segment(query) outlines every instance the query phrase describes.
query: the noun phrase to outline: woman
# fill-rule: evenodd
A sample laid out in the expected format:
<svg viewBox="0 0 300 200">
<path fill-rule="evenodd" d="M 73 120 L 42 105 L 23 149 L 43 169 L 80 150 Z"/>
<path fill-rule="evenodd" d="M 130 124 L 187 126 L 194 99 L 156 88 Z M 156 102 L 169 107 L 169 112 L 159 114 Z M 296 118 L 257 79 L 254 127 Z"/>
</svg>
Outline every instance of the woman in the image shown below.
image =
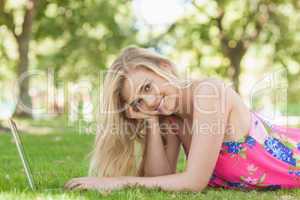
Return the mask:
<svg viewBox="0 0 300 200">
<path fill-rule="evenodd" d="M 106 76 L 103 88 L 103 100 L 101 122 L 101 127 L 98 132 L 91 161 L 89 177 L 75 178 L 66 183 L 65 187 L 69 189 L 84 189 L 113 190 L 136 185 L 149 188 L 156 187 L 170 191 L 201 191 L 207 186 L 215 187 L 253 189 L 295 188 L 300 186 L 300 167 L 298 167 L 300 155 L 300 129 L 282 127 L 270 124 L 254 112 L 250 111 L 235 91 L 220 80 L 210 78 L 204 79 L 183 80 L 177 75 L 174 64 L 169 60 L 144 48 L 130 47 L 124 50 L 111 66 Z M 181 144 L 184 148 L 187 159 L 187 165 L 183 172 L 176 172 L 176 165 Z M 138 140 L 142 146 L 142 159 L 136 160 L 137 151 L 135 147 Z"/>
</svg>

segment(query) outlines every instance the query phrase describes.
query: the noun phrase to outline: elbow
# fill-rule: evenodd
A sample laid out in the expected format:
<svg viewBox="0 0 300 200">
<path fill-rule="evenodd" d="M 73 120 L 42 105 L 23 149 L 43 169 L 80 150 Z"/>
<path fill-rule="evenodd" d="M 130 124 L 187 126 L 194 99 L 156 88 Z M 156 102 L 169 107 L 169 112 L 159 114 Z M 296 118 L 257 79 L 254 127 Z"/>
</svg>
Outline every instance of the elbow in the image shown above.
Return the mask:
<svg viewBox="0 0 300 200">
<path fill-rule="evenodd" d="M 189 190 L 187 191 L 194 192 L 202 192 L 205 188 L 206 187 L 200 184 L 192 184 L 190 185 L 189 185 L 187 189 Z"/>
<path fill-rule="evenodd" d="M 207 184 L 206 182 L 198 179 L 197 176 L 192 177 L 186 174 L 185 178 L 185 182 L 184 180 L 186 186 L 185 189 L 186 191 L 195 192 L 201 192 L 206 188 Z"/>
</svg>

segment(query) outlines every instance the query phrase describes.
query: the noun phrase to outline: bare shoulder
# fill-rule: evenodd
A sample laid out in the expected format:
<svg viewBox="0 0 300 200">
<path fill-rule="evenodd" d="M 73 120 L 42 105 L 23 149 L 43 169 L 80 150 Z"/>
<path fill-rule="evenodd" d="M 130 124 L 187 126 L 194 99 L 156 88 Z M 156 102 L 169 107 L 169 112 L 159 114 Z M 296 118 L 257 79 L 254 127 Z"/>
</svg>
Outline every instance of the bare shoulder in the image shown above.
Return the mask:
<svg viewBox="0 0 300 200">
<path fill-rule="evenodd" d="M 221 108 L 223 112 L 230 112 L 233 106 L 233 102 L 234 102 L 232 98 L 236 98 L 234 93 L 236 93 L 229 84 L 228 84 L 224 81 L 220 79 L 214 78 L 204 78 L 206 79 L 196 80 L 193 84 L 194 103 L 198 105 L 197 107 L 207 107 L 207 109 L 210 105 L 212 106 L 218 102 L 220 106 L 220 110 Z"/>
<path fill-rule="evenodd" d="M 242 98 L 232 87 L 232 86 L 219 79 L 212 78 L 208 78 L 201 81 L 195 84 L 196 86 L 194 92 L 195 96 L 199 96 L 194 100 L 195 109 L 194 107 L 194 116 L 198 117 L 207 118 L 211 116 L 216 119 L 223 120 L 226 125 L 226 132 L 224 140 L 231 141 L 238 140 L 243 137 L 247 134 L 251 126 L 251 113 L 249 108 L 244 102 Z"/>
</svg>

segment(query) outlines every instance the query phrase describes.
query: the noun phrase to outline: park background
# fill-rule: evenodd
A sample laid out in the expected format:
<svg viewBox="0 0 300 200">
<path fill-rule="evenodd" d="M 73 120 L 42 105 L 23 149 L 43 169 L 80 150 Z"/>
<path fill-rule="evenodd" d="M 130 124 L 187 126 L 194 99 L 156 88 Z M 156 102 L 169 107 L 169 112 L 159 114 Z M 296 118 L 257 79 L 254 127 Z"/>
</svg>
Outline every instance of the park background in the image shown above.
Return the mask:
<svg viewBox="0 0 300 200">
<path fill-rule="evenodd" d="M 76 193 L 69 194 L 40 192 L 33 193 L 29 191 L 15 147 L 11 138 L 6 119 L 13 115 L 24 139 L 24 144 L 38 184 L 42 188 L 49 188 L 61 187 L 65 181 L 75 176 L 85 176 L 88 160 L 85 155 L 92 149 L 97 113 L 99 106 L 103 74 L 123 48 L 132 45 L 148 48 L 170 58 L 177 66 L 180 75 L 196 78 L 209 76 L 223 79 L 239 93 L 249 107 L 262 113 L 271 120 L 292 126 L 300 126 L 300 1 L 292 0 L 145 0 L 86 0 L 82 1 L 58 0 L 0 0 L 0 164 L 0 198 L 8 199 L 23 196 L 23 198 L 62 198 L 84 198 Z M 263 199 L 300 196 L 298 191 L 291 193 L 245 193 L 226 191 L 208 190 L 207 194 L 197 194 L 195 198 L 257 198 Z M 191 194 L 163 193 L 159 191 L 149 191 L 140 189 L 117 192 L 104 198 L 147 198 L 151 196 L 155 198 L 194 198 Z M 184 169 L 185 161 L 181 154 L 179 170 Z M 90 193 L 85 198 L 95 198 L 100 194 Z"/>
</svg>

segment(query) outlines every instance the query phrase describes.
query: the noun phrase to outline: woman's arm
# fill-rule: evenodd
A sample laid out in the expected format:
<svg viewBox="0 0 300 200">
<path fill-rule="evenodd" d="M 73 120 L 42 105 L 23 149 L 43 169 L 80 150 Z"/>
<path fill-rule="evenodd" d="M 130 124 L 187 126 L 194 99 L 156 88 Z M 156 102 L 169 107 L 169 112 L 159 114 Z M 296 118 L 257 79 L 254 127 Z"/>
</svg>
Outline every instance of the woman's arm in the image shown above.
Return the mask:
<svg viewBox="0 0 300 200">
<path fill-rule="evenodd" d="M 158 187 L 164 190 L 171 191 L 192 191 L 197 192 L 203 190 L 207 185 L 214 169 L 219 153 L 220 148 L 223 141 L 225 129 L 229 113 L 232 108 L 230 96 L 228 94 L 228 88 L 217 81 L 211 80 L 199 84 L 199 85 L 194 92 L 194 107 L 193 120 L 192 139 L 185 172 L 168 175 L 152 177 L 135 177 L 131 176 L 99 178 L 90 177 L 74 179 L 70 181 L 66 184 L 66 187 L 72 189 L 87 189 L 110 190 L 122 188 L 126 186 L 141 185 L 149 188 L 154 187 Z"/>
<path fill-rule="evenodd" d="M 175 134 L 171 132 L 170 127 L 170 123 L 166 120 L 161 121 L 160 127 L 163 128 L 163 131 L 157 126 L 158 118 L 154 120 L 149 120 L 149 127 L 147 127 L 146 144 L 145 155 L 142 165 L 143 169 L 143 176 L 159 176 L 164 175 L 171 174 L 176 172 L 176 166 L 178 158 L 180 146 L 180 142 L 178 138 Z M 162 133 L 163 133 L 167 144 L 164 145 L 162 137 Z"/>
</svg>

